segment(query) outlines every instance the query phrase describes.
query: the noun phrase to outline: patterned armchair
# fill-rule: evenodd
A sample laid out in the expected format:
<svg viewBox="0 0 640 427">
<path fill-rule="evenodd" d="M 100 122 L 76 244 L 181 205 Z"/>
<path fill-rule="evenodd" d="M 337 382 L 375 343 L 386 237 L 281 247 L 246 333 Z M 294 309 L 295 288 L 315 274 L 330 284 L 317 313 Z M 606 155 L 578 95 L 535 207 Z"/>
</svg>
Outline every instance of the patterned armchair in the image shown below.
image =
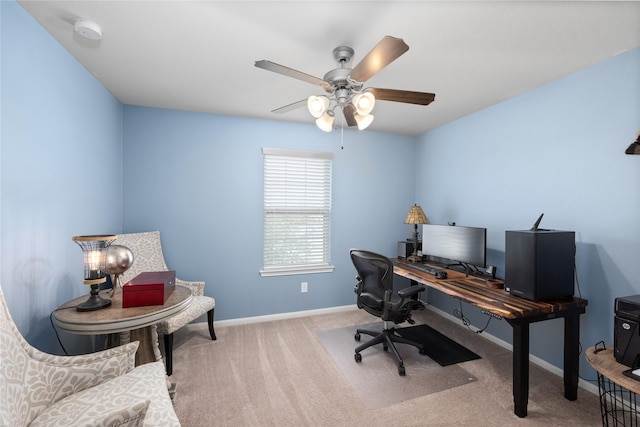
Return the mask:
<svg viewBox="0 0 640 427">
<path fill-rule="evenodd" d="M 138 341 L 96 353 L 77 356 L 57 356 L 44 353 L 31 346 L 20 334 L 10 314 L 0 287 L 0 426 L 129 426 L 180 426 L 168 393 L 166 379 L 162 363 L 156 362 L 134 367 L 135 353 L 138 347 Z"/>
<path fill-rule="evenodd" d="M 193 296 L 192 303 L 188 308 L 175 316 L 157 324 L 157 333 L 163 335 L 164 342 L 166 371 L 167 375 L 172 375 L 172 363 L 173 333 L 182 327 L 206 313 L 211 340 L 216 340 L 213 324 L 215 303 L 215 299 L 204 295 L 205 282 L 187 282 L 176 278 L 176 284 L 191 288 Z M 119 279 L 121 284 L 125 284 L 142 272 L 157 271 L 169 271 L 164 259 L 159 231 L 137 233 L 120 234 L 113 243 L 127 247 L 133 252 L 134 260 L 131 266 Z"/>
</svg>

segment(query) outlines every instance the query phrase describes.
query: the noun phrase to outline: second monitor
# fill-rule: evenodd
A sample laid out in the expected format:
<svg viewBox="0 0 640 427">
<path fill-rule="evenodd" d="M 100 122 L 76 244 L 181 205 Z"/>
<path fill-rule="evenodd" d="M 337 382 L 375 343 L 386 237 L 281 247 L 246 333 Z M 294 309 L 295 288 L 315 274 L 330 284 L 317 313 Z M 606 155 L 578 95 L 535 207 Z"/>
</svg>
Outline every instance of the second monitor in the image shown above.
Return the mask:
<svg viewBox="0 0 640 427">
<path fill-rule="evenodd" d="M 470 265 L 478 267 L 486 267 L 486 228 L 475 227 L 423 224 L 422 249 L 422 254 L 430 256 L 450 260 L 465 266 Z"/>
</svg>

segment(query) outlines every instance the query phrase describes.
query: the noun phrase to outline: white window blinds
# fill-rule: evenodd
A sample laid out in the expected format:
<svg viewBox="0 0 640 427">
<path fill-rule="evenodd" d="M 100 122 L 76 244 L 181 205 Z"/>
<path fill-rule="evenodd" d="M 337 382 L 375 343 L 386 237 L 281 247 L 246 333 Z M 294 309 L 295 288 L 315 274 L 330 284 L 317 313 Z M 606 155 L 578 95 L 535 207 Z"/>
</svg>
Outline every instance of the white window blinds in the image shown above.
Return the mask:
<svg viewBox="0 0 640 427">
<path fill-rule="evenodd" d="M 331 182 L 332 161 L 333 153 L 263 148 L 264 162 L 264 231 L 263 268 L 261 275 L 275 275 L 333 271 L 333 267 L 329 265 L 330 257 Z"/>
</svg>

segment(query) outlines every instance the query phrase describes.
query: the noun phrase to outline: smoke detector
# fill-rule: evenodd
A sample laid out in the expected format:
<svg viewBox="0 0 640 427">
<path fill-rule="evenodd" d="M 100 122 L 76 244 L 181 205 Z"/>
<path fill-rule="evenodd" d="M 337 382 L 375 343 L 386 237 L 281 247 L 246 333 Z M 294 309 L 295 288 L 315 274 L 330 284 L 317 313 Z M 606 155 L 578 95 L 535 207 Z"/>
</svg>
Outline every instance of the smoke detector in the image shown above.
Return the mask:
<svg viewBox="0 0 640 427">
<path fill-rule="evenodd" d="M 99 25 L 92 21 L 85 19 L 78 18 L 74 23 L 74 28 L 75 32 L 85 38 L 92 40 L 100 40 L 102 37 L 102 29 Z"/>
</svg>

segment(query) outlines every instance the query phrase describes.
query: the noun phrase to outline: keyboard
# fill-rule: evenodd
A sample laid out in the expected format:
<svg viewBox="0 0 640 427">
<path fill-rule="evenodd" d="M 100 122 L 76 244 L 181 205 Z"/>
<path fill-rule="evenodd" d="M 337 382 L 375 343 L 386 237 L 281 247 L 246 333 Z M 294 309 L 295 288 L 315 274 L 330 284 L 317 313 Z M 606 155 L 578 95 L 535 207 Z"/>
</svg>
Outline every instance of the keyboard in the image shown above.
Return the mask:
<svg viewBox="0 0 640 427">
<path fill-rule="evenodd" d="M 438 268 L 423 264 L 415 263 L 416 264 L 411 264 L 411 266 L 422 271 L 437 277 L 437 278 L 442 279 L 446 279 L 447 277 L 447 272 L 443 269 Z"/>
</svg>

